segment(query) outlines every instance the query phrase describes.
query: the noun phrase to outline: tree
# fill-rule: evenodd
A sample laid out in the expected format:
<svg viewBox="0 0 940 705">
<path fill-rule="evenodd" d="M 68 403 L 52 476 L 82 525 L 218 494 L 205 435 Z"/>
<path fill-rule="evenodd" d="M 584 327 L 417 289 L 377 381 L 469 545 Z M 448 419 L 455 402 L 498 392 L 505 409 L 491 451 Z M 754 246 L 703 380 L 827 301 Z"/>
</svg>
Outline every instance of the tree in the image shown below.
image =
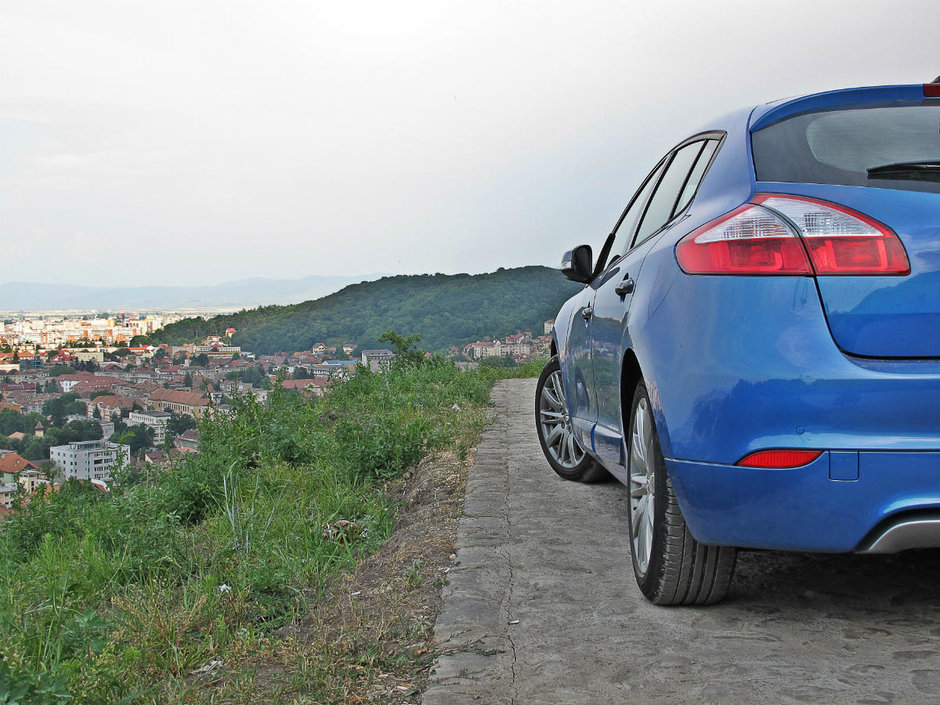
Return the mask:
<svg viewBox="0 0 940 705">
<path fill-rule="evenodd" d="M 171 416 L 167 423 L 166 430 L 168 436 L 174 436 L 179 435 L 189 429 L 195 429 L 197 425 L 195 419 L 188 415 L 181 415 L 171 411 Z"/>
<path fill-rule="evenodd" d="M 130 451 L 132 456 L 139 456 L 145 450 L 153 446 L 154 433 L 154 429 L 142 424 L 138 424 L 128 428 L 122 436 L 121 442 L 130 446 Z"/>
<path fill-rule="evenodd" d="M 121 417 L 119 413 L 113 413 L 111 420 L 114 425 L 114 433 L 110 438 L 110 440 L 115 442 L 127 431 L 128 427 Z"/>
<path fill-rule="evenodd" d="M 71 415 L 87 415 L 87 407 L 85 403 L 79 400 L 79 395 L 73 392 L 70 392 L 53 399 L 47 400 L 42 407 L 42 414 L 51 418 L 54 426 L 60 426 L 64 425 L 66 416 Z"/>
<path fill-rule="evenodd" d="M 193 379 L 191 373 L 187 371 L 184 376 L 183 384 L 188 387 L 192 387 L 193 383 Z"/>
<path fill-rule="evenodd" d="M 204 367 L 208 366 L 209 360 L 207 353 L 201 353 L 192 358 L 193 364 L 199 366 Z"/>
<path fill-rule="evenodd" d="M 414 333 L 405 337 L 393 330 L 386 330 L 379 338 L 379 342 L 391 342 L 396 349 L 396 362 L 401 363 L 420 364 L 425 361 L 425 351 L 418 348 L 411 349 L 413 345 L 421 340 L 420 334 Z"/>
</svg>

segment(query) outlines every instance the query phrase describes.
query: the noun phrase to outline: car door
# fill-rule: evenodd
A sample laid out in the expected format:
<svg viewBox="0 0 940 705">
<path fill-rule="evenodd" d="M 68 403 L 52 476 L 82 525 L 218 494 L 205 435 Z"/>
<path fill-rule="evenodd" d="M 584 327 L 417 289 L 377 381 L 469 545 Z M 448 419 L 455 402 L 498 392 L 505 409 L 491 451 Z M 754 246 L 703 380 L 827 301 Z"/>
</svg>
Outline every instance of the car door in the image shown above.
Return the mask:
<svg viewBox="0 0 940 705">
<path fill-rule="evenodd" d="M 576 436 L 585 448 L 594 450 L 593 431 L 598 419 L 593 350 L 594 303 L 597 291 L 610 277 L 610 268 L 605 268 L 602 261 L 598 265 L 603 270 L 578 296 L 574 309 L 567 337 L 567 355 L 563 365 L 568 364 L 564 374 L 569 410 Z M 648 175 L 640 188 L 631 199 L 608 238 L 612 245 L 606 249 L 611 252 L 616 247 L 626 249 L 644 211 L 647 203 L 666 165 L 665 158 Z M 602 252 L 598 260 L 603 260 L 605 256 Z"/>
<path fill-rule="evenodd" d="M 718 140 L 701 136 L 682 143 L 663 160 L 665 166 L 649 197 L 642 202 L 642 212 L 635 212 L 632 203 L 620 225 L 622 250 L 597 279 L 592 309 L 591 356 L 593 367 L 593 388 L 597 417 L 593 436 L 595 452 L 608 469 L 624 466 L 621 424 L 621 395 L 620 380 L 623 356 L 624 333 L 634 292 L 643 284 L 643 264 L 646 256 L 660 234 L 680 220 L 693 195 L 718 145 Z"/>
</svg>

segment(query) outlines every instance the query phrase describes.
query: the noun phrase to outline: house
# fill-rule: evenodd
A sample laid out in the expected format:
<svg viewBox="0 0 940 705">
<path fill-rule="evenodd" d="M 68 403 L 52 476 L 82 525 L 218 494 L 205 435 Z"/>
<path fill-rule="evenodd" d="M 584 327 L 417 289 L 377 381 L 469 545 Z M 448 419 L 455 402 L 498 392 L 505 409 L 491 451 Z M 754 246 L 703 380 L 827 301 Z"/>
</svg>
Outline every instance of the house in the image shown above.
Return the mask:
<svg viewBox="0 0 940 705">
<path fill-rule="evenodd" d="M 296 380 L 284 380 L 281 387 L 286 390 L 298 391 L 308 397 L 315 396 L 320 397 L 324 396 L 326 391 L 332 384 L 332 380 L 328 378 L 316 377 L 315 378 Z"/>
<path fill-rule="evenodd" d="M 363 365 L 369 369 L 375 371 L 380 371 L 388 368 L 392 361 L 397 356 L 392 351 L 381 349 L 383 350 L 363 350 L 361 360 Z"/>
<path fill-rule="evenodd" d="M 103 351 L 96 349 L 78 349 L 74 351 L 74 358 L 81 362 L 94 362 L 100 365 L 104 360 L 104 355 Z"/>
<path fill-rule="evenodd" d="M 12 509 L 14 500 L 18 489 L 18 484 L 14 482 L 10 483 L 3 482 L 5 483 L 0 483 L 0 508 L 8 510 Z"/>
<path fill-rule="evenodd" d="M 38 471 L 39 467 L 30 461 L 24 458 L 15 452 L 7 450 L 0 450 L 0 482 L 7 483 L 14 483 L 18 481 L 18 477 L 21 472 L 25 470 L 33 470 Z"/>
<path fill-rule="evenodd" d="M 149 406 L 153 409 L 159 411 L 169 411 L 198 418 L 202 416 L 210 402 L 207 396 L 198 393 L 173 390 L 157 389 L 149 396 Z"/>
<path fill-rule="evenodd" d="M 152 449 L 145 452 L 143 456 L 143 462 L 159 467 L 163 467 L 180 458 L 183 452 L 175 448 L 171 448 L 168 453 L 162 449 Z"/>
<path fill-rule="evenodd" d="M 480 341 L 468 344 L 464 346 L 464 351 L 466 355 L 472 359 L 478 360 L 489 357 L 498 357 L 503 355 L 501 341 L 496 341 Z"/>
<path fill-rule="evenodd" d="M 11 508 L 18 488 L 22 487 L 26 492 L 33 492 L 38 486 L 47 482 L 38 466 L 14 452 L 6 450 L 0 450 L 0 506 Z"/>
<path fill-rule="evenodd" d="M 132 409 L 139 400 L 132 399 L 115 395 L 103 395 L 97 397 L 89 402 L 87 408 L 87 414 L 88 418 L 93 418 L 96 410 L 98 411 L 100 419 L 106 421 L 110 421 L 115 414 L 123 417 L 123 411 Z"/>
<path fill-rule="evenodd" d="M 200 435 L 198 431 L 192 429 L 188 429 L 175 438 L 175 446 L 180 450 L 184 452 L 194 452 L 198 453 L 198 450 Z"/>
<path fill-rule="evenodd" d="M 153 442 L 154 446 L 159 446 L 164 442 L 166 435 L 166 427 L 172 416 L 171 412 L 159 411 L 132 411 L 127 418 L 128 425 L 136 425 L 140 424 L 154 430 L 154 437 Z"/>
<path fill-rule="evenodd" d="M 116 377 L 91 375 L 93 377 L 83 379 L 70 387 L 69 391 L 76 393 L 85 398 L 89 397 L 92 393 L 104 391 L 112 391 L 115 386 L 120 384 L 121 380 Z"/>
<path fill-rule="evenodd" d="M 62 374 L 55 378 L 56 383 L 63 392 L 66 393 L 70 392 L 73 388 L 81 382 L 88 380 L 92 380 L 96 377 L 93 373 L 81 372 L 80 373 L 70 374 Z"/>
</svg>

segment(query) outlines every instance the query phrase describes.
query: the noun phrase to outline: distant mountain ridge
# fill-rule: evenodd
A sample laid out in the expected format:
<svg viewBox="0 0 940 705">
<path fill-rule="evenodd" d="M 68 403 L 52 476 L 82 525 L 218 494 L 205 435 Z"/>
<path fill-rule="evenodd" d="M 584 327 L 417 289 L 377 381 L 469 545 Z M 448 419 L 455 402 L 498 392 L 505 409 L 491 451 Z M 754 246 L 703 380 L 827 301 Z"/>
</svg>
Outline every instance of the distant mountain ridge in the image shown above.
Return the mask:
<svg viewBox="0 0 940 705">
<path fill-rule="evenodd" d="M 109 287 L 12 282 L 0 284 L 0 311 L 73 310 L 148 310 L 239 309 L 275 304 L 290 304 L 322 297 L 370 277 L 334 276 L 313 276 L 296 279 L 251 278 L 212 285 L 182 286 Z"/>
<path fill-rule="evenodd" d="M 377 341 L 384 331 L 393 329 L 404 335 L 419 333 L 422 337 L 420 348 L 436 351 L 478 340 L 486 336 L 503 336 L 524 330 L 540 336 L 544 320 L 553 319 L 562 302 L 584 287 L 569 281 L 557 270 L 541 266 L 528 266 L 475 275 L 403 275 L 350 285 L 340 291 L 320 299 L 287 306 L 270 306 L 208 318 L 189 318 L 170 325 L 154 334 L 152 341 L 180 344 L 223 333 L 228 328 L 235 328 L 233 342 L 247 351 L 262 353 L 305 350 L 320 342 L 330 345 L 355 344 L 363 348 L 385 347 Z"/>
</svg>

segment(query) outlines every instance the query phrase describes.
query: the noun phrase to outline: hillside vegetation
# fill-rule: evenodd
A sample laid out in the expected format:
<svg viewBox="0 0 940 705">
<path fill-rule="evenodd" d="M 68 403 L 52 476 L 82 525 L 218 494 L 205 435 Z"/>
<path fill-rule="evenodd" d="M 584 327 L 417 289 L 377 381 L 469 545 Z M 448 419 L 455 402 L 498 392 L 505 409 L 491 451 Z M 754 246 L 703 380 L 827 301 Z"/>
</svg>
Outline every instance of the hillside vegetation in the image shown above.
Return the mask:
<svg viewBox="0 0 940 705">
<path fill-rule="evenodd" d="M 417 655 L 371 647 L 369 630 L 355 635 L 355 649 L 326 644 L 316 657 L 285 651 L 279 630 L 300 622 L 338 574 L 378 548 L 393 528 L 395 500 L 384 491 L 385 483 L 430 452 L 448 447 L 458 455 L 468 452 L 484 422 L 488 391 L 498 371 L 488 367 L 464 373 L 437 355 L 427 361 L 398 363 L 385 375 L 363 370 L 318 401 L 274 389 L 266 406 L 249 397 L 235 401 L 233 416 L 214 415 L 200 422 L 201 451 L 158 476 L 117 483 L 109 494 L 72 479 L 56 495 L 35 499 L 0 526 L 0 703 L 211 702 L 297 702 L 338 703 L 359 702 L 349 694 L 367 677 L 376 679 L 390 670 L 417 673 L 429 664 L 427 647 Z M 253 680 L 258 660 L 285 664 L 287 682 L 272 690 Z M 420 561 L 405 579 L 420 583 Z M 417 640 L 407 633 L 403 645 Z"/>
<path fill-rule="evenodd" d="M 389 329 L 412 331 L 420 334 L 423 347 L 435 352 L 471 342 L 488 335 L 503 336 L 524 330 L 540 335 L 543 322 L 554 317 L 562 302 L 579 290 L 580 286 L 565 279 L 559 271 L 538 265 L 483 274 L 396 276 L 349 286 L 336 293 L 321 299 L 288 306 L 268 306 L 204 320 L 197 318 L 187 319 L 168 326 L 154 334 L 152 342 L 178 344 L 223 334 L 228 327 L 237 330 L 232 341 L 244 349 L 261 354 L 309 349 L 318 342 L 335 345 L 352 343 L 366 349 L 384 347 L 379 342 L 380 334 Z"/>
</svg>

